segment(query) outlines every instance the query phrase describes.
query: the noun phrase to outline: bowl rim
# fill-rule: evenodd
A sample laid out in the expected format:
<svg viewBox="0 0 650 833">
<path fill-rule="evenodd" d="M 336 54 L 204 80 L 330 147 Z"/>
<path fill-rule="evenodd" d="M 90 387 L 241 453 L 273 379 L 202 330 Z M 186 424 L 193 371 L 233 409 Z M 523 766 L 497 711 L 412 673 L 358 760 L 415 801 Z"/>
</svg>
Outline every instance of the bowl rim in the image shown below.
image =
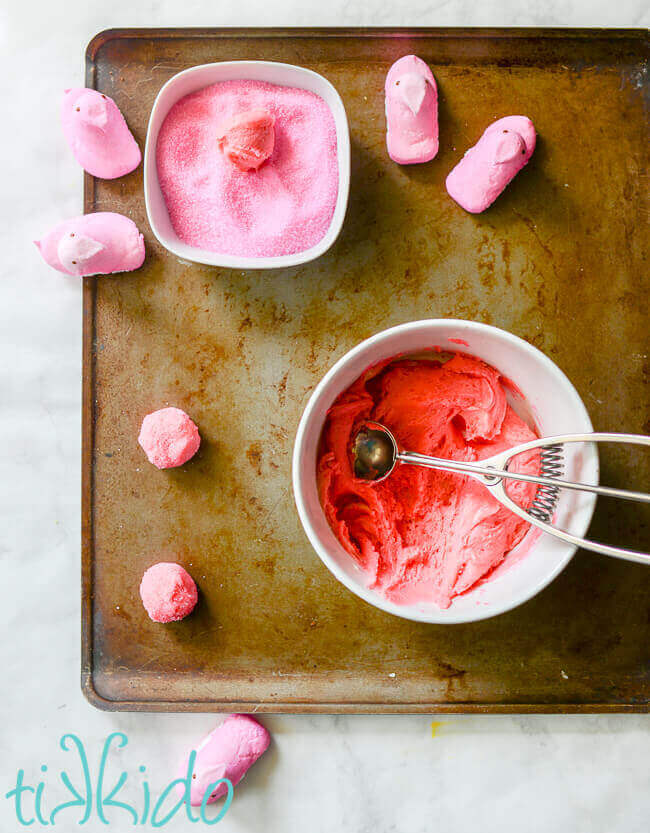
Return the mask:
<svg viewBox="0 0 650 833">
<path fill-rule="evenodd" d="M 349 125 L 346 111 L 340 95 L 332 83 L 321 74 L 301 66 L 281 62 L 257 60 L 242 60 L 205 63 L 186 68 L 175 74 L 165 82 L 158 92 L 152 106 L 146 132 L 143 171 L 144 196 L 147 219 L 154 235 L 161 245 L 176 257 L 205 265 L 238 269 L 273 269 L 299 265 L 318 258 L 332 246 L 340 234 L 346 214 L 349 198 L 351 160 Z M 273 257 L 245 257 L 218 253 L 185 244 L 177 238 L 171 239 L 162 231 L 156 219 L 153 193 L 154 185 L 160 189 L 156 161 L 156 147 L 160 128 L 171 108 L 185 93 L 174 99 L 160 116 L 164 95 L 183 78 L 194 75 L 205 75 L 217 67 L 262 69 L 260 76 L 253 79 L 276 84 L 264 76 L 264 68 L 278 68 L 294 75 L 296 79 L 295 86 L 306 90 L 297 83 L 300 77 L 311 77 L 322 90 L 327 90 L 335 105 L 325 101 L 332 114 L 336 128 L 339 183 L 336 203 L 330 224 L 325 234 L 315 245 L 301 252 Z M 209 86 L 219 80 L 205 82 L 204 86 Z M 154 123 L 159 121 L 153 138 Z M 197 85 L 195 92 L 203 88 Z"/>
<path fill-rule="evenodd" d="M 338 581 L 360 598 L 378 609 L 404 619 L 431 624 L 452 625 L 479 621 L 503 614 L 530 600 L 551 583 L 569 564 L 578 548 L 568 544 L 566 554 L 553 570 L 531 585 L 530 591 L 496 605 L 486 612 L 479 605 L 470 613 L 454 614 L 450 608 L 441 611 L 443 615 L 438 618 L 435 610 L 418 610 L 413 606 L 403 606 L 387 600 L 378 593 L 352 580 L 329 553 L 312 527 L 302 493 L 301 463 L 305 453 L 304 440 L 313 412 L 331 381 L 347 363 L 364 351 L 387 338 L 399 333 L 419 329 L 425 330 L 432 326 L 458 327 L 462 331 L 495 333 L 513 346 L 529 351 L 552 373 L 556 375 L 574 397 L 579 411 L 578 415 L 584 422 L 586 433 L 594 430 L 585 405 L 576 388 L 563 371 L 543 352 L 525 340 L 501 328 L 479 322 L 453 318 L 435 318 L 406 322 L 383 330 L 361 341 L 337 360 L 314 388 L 301 417 L 295 438 L 292 461 L 292 482 L 295 505 L 304 531 L 317 555 Z M 587 495 L 587 509 L 582 527 L 577 534 L 584 536 L 591 522 L 596 504 L 596 495 Z M 597 447 L 593 447 L 594 484 L 599 482 L 599 460 Z"/>
</svg>

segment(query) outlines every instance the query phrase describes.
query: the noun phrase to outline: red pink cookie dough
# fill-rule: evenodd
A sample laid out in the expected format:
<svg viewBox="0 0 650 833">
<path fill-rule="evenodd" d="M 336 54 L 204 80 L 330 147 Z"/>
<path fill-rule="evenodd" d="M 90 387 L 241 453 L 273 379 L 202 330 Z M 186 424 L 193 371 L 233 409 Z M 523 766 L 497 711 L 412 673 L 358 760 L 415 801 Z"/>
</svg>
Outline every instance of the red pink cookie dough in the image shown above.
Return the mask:
<svg viewBox="0 0 650 833">
<path fill-rule="evenodd" d="M 192 458 L 199 448 L 201 440 L 197 426 L 183 410 L 173 407 L 167 407 L 149 414 L 143 419 L 138 441 L 145 452 L 149 461 L 159 469 L 166 469 L 180 466 Z"/>
<path fill-rule="evenodd" d="M 275 142 L 275 133 L 274 129 L 275 117 L 264 109 L 256 109 L 241 113 L 227 120 L 221 125 L 217 138 L 218 146 L 227 158 L 241 171 L 256 171 L 272 154 Z"/>
<path fill-rule="evenodd" d="M 434 158 L 439 150 L 438 129 L 438 100 L 436 83 L 433 75 L 427 64 L 415 55 L 408 55 L 401 58 L 393 64 L 387 75 L 385 85 L 385 108 L 387 124 L 387 146 L 390 159 L 401 164 L 412 164 L 426 162 Z"/>
<path fill-rule="evenodd" d="M 270 736 L 267 730 L 252 717 L 240 714 L 233 714 L 226 717 L 224 721 L 203 739 L 197 747 L 193 747 L 184 757 L 179 767 L 178 777 L 182 779 L 186 777 L 191 753 L 196 748 L 196 758 L 191 783 L 191 795 L 190 802 L 192 806 L 200 806 L 206 793 L 220 778 L 228 778 L 234 787 L 241 781 L 250 767 L 269 748 Z M 212 803 L 227 793 L 227 786 L 221 784 L 211 792 L 205 803 Z M 178 784 L 177 793 L 182 796 L 184 792 L 184 785 Z"/>
<path fill-rule="evenodd" d="M 447 177 L 446 187 L 449 194 L 462 208 L 471 213 L 480 213 L 491 205 L 520 170 L 527 164 L 533 153 L 536 142 L 536 132 L 531 120 L 523 116 L 509 116 L 498 120 L 487 128 L 476 145 L 469 149 L 461 160 Z"/>
<path fill-rule="evenodd" d="M 370 418 L 388 426 L 403 447 L 425 454 L 461 461 L 479 460 L 537 437 L 507 402 L 505 383 L 498 371 L 477 359 L 457 354 L 447 362 L 403 360 L 370 369 L 337 398 L 328 413 L 318 454 L 317 471 L 320 499 L 327 519 L 338 540 L 367 576 L 367 585 L 397 604 L 430 602 L 447 609 L 455 597 L 469 590 L 502 562 L 528 532 L 530 525 L 497 502 L 481 484 L 469 477 L 416 466 L 398 466 L 387 480 L 374 484 L 355 478 L 350 461 L 350 444 L 359 425 Z M 518 481 L 507 488 L 512 499 L 527 508 L 535 496 L 536 485 Z M 513 463 L 514 470 L 538 474 L 538 455 L 533 453 L 519 455 Z"/>
<path fill-rule="evenodd" d="M 141 162 L 141 152 L 127 125 L 122 113 L 111 98 L 94 90 L 85 88 L 73 88 L 65 91 L 62 108 L 62 120 L 64 135 L 77 161 L 89 174 L 104 179 L 113 179 L 124 175 L 134 170 Z"/>
<path fill-rule="evenodd" d="M 96 212 L 61 222 L 40 240 L 35 243 L 47 263 L 62 273 L 81 277 L 130 271 L 137 269 L 142 265 L 145 255 L 144 239 L 134 222 L 123 215 L 111 212 Z"/>
<path fill-rule="evenodd" d="M 192 612 L 198 601 L 198 593 L 196 585 L 193 579 L 181 565 L 171 562 L 160 562 L 147 569 L 142 578 L 140 586 L 140 595 L 144 606 L 149 616 L 154 622 L 165 623 L 182 620 Z"/>
</svg>

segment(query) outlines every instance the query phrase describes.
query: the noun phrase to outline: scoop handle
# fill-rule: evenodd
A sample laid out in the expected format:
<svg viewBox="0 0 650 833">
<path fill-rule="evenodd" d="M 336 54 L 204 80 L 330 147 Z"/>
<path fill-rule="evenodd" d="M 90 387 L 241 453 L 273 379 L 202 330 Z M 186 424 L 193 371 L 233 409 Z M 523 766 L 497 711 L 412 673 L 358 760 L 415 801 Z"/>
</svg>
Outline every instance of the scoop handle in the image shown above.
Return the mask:
<svg viewBox="0 0 650 833">
<path fill-rule="evenodd" d="M 543 477 L 508 472 L 505 467 L 512 458 L 523 452 L 542 447 L 577 442 L 604 442 L 645 445 L 650 447 L 650 437 L 643 435 L 594 432 L 581 434 L 569 434 L 541 438 L 509 449 L 505 452 L 483 460 L 481 466 L 461 461 L 446 460 L 408 452 L 399 452 L 398 459 L 405 463 L 419 465 L 467 474 L 478 478 L 501 503 L 522 519 L 551 535 L 575 546 L 601 554 L 650 566 L 650 554 L 604 544 L 572 535 L 530 515 L 510 498 L 505 489 L 504 480 L 519 480 L 643 502 L 650 503 L 650 494 Z"/>
<path fill-rule="evenodd" d="M 530 515 L 513 501 L 507 494 L 501 481 L 492 487 L 488 486 L 492 494 L 509 509 L 522 518 L 548 534 L 579 547 L 601 554 L 650 566 L 650 554 L 604 544 L 572 535 Z M 580 434 L 571 434 L 547 437 L 518 446 L 499 456 L 501 465 L 506 465 L 511 457 L 521 452 L 545 446 L 560 445 L 576 442 L 604 442 L 642 445 L 650 447 L 650 437 L 644 435 L 595 432 Z M 643 493 L 632 492 L 604 487 L 595 487 L 588 484 L 578 484 L 586 491 L 650 503 L 649 496 Z M 564 485 L 559 480 L 557 485 Z M 548 480 L 549 485 L 554 485 Z"/>
<path fill-rule="evenodd" d="M 553 526 L 532 516 L 518 505 L 507 495 L 502 480 L 493 487 L 488 486 L 491 494 L 505 506 L 524 520 L 551 535 L 559 539 L 583 549 L 589 550 L 597 553 L 650 566 L 650 554 L 638 551 L 621 548 L 595 542 L 585 538 L 580 538 Z"/>
<path fill-rule="evenodd" d="M 548 437 L 512 448 L 506 453 L 482 460 L 483 465 L 434 457 L 411 452 L 399 452 L 396 458 L 403 463 L 422 466 L 476 476 L 487 486 L 495 483 L 502 478 L 579 491 L 583 491 L 595 494 L 646 503 L 650 503 L 650 494 L 641 492 L 576 482 L 509 471 L 502 467 L 511 459 L 524 451 L 565 442 L 606 441 L 618 441 L 630 443 L 642 441 L 638 444 L 650 445 L 650 437 L 639 435 L 597 434 Z"/>
</svg>

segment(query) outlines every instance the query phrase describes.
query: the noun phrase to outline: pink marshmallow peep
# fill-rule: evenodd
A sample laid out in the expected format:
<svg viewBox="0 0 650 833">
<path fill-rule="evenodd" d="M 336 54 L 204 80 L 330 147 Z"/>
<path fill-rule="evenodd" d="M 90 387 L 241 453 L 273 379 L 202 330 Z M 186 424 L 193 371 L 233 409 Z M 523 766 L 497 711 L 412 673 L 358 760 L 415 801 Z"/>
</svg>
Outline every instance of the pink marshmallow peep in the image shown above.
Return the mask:
<svg viewBox="0 0 650 833">
<path fill-rule="evenodd" d="M 181 620 L 190 614 L 196 605 L 198 598 L 198 593 L 196 585 L 193 579 L 181 565 L 171 562 L 160 562 L 147 569 L 142 578 L 140 586 L 140 595 L 144 606 L 149 616 L 154 622 L 167 623 Z"/>
<path fill-rule="evenodd" d="M 132 220 L 122 215 L 111 212 L 96 212 L 61 222 L 40 240 L 34 242 L 47 263 L 62 273 L 82 277 L 93 275 L 132 271 L 139 268 L 144 261 L 145 249 L 143 237 Z"/>
<path fill-rule="evenodd" d="M 85 88 L 73 88 L 65 91 L 62 108 L 62 119 L 64 135 L 77 161 L 89 174 L 104 179 L 113 179 L 124 175 L 134 170 L 141 162 L 141 152 L 127 125 L 122 113 L 111 98 L 94 90 Z"/>
<path fill-rule="evenodd" d="M 412 164 L 426 162 L 434 158 L 439 150 L 438 131 L 438 105 L 437 86 L 433 75 L 427 64 L 415 55 L 408 55 L 401 58 L 393 64 L 387 75 L 385 85 L 385 107 L 387 126 L 387 147 L 390 158 L 399 164 Z"/>
<path fill-rule="evenodd" d="M 240 782 L 250 767 L 268 748 L 270 741 L 270 736 L 267 730 L 253 718 L 243 714 L 233 714 L 226 717 L 224 721 L 204 738 L 196 748 L 197 754 L 191 784 L 190 802 L 192 806 L 200 806 L 206 792 L 219 778 L 228 778 L 234 786 Z M 212 791 L 205 803 L 212 803 L 227 793 L 227 786 L 222 784 Z M 179 766 L 178 777 L 185 778 L 192 749 L 189 750 Z M 177 790 L 179 795 L 183 795 L 184 789 L 179 783 Z"/>
<path fill-rule="evenodd" d="M 217 139 L 219 148 L 238 169 L 244 171 L 257 170 L 272 154 L 275 142 L 274 116 L 262 109 L 256 109 L 243 112 L 222 124 Z"/>
<path fill-rule="evenodd" d="M 175 407 L 167 407 L 146 415 L 142 423 L 138 441 L 151 463 L 160 469 L 167 469 L 182 465 L 194 456 L 200 445 L 200 436 L 197 426 L 185 412 Z"/>
<path fill-rule="evenodd" d="M 480 213 L 491 205 L 515 176 L 527 163 L 534 152 L 536 141 L 536 133 L 533 123 L 525 116 L 510 116 L 499 119 L 487 128 L 476 145 L 469 149 L 461 160 L 447 177 L 446 187 L 449 194 L 462 208 L 471 213 Z"/>
</svg>

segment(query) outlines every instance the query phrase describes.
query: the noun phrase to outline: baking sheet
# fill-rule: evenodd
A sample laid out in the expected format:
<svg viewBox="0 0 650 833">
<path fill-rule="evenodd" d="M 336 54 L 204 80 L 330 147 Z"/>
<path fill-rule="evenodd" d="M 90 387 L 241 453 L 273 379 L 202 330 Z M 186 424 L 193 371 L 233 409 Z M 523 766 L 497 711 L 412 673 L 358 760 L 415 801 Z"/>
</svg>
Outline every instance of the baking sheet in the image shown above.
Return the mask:
<svg viewBox="0 0 650 833">
<path fill-rule="evenodd" d="M 118 181 L 85 180 L 85 211 L 114 210 L 132 217 L 146 236 L 147 259 L 139 272 L 84 281 L 82 689 L 93 704 L 104 709 L 317 712 L 488 712 L 647 711 L 650 700 L 650 570 L 581 551 L 558 579 L 529 603 L 489 621 L 445 627 L 403 621 L 370 607 L 337 583 L 310 548 L 295 513 L 290 483 L 291 449 L 297 425 L 311 390 L 334 361 L 362 339 L 393 324 L 426 317 L 460 317 L 500 326 L 536 344 L 566 372 L 584 399 L 597 431 L 648 432 L 648 128 L 647 33 L 638 31 L 470 30 L 115 30 L 98 35 L 87 48 L 87 84 L 115 98 L 142 148 L 154 96 L 169 77 L 188 66 L 220 60 L 259 59 L 296 63 L 321 73 L 337 87 L 349 115 L 352 144 L 351 198 L 343 232 L 331 251 L 312 264 L 271 272 L 243 272 L 193 265 L 168 254 L 151 235 L 144 208 L 141 168 Z M 465 213 L 444 192 L 444 176 L 492 120 L 514 112 L 531 116 L 540 134 L 534 158 L 491 209 L 477 217 Z M 413 51 L 430 64 L 439 84 L 441 140 L 438 158 L 424 166 L 399 167 L 385 152 L 383 101 L 384 74 L 395 59 Z M 178 470 L 156 472 L 136 444 L 142 415 L 169 403 L 189 411 L 204 438 L 197 459 Z M 147 620 L 137 590 L 144 568 L 166 558 L 182 561 L 198 582 L 201 604 L 188 620 L 163 627 Z M 591 536 L 638 548 L 649 547 L 650 514 L 639 505 L 599 502 Z M 648 483 L 648 463 L 630 449 L 604 450 L 602 482 L 633 488 Z"/>
</svg>

